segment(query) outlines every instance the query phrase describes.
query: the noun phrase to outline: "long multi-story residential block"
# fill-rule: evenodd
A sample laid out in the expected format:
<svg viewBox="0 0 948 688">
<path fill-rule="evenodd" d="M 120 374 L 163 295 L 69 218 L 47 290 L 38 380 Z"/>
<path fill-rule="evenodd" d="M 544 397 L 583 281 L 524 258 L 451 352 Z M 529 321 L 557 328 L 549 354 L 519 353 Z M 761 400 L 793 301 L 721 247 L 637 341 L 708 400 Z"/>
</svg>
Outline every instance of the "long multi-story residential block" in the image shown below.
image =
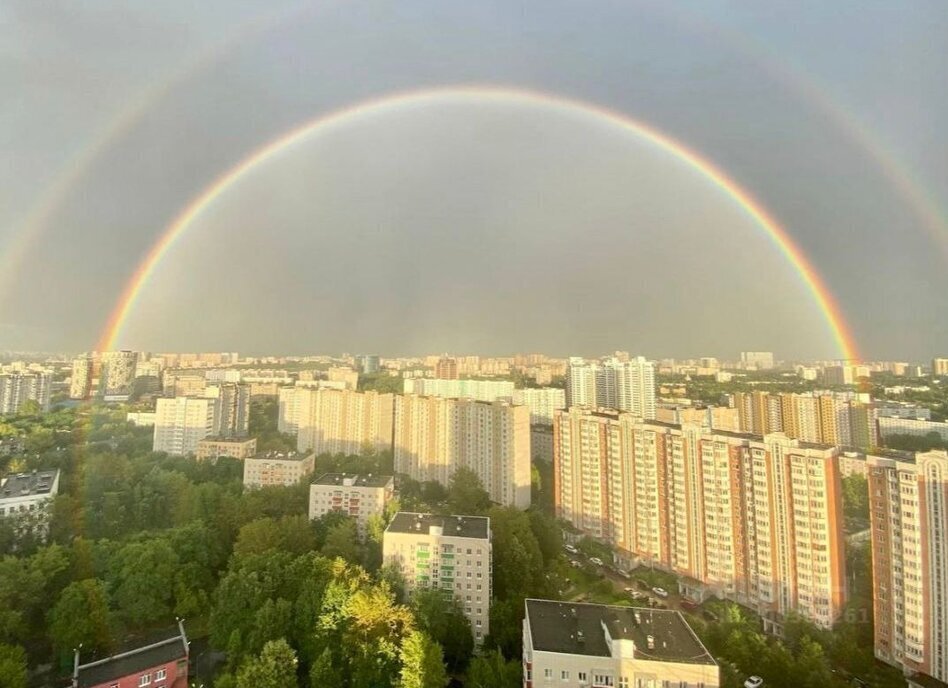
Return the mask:
<svg viewBox="0 0 948 688">
<path fill-rule="evenodd" d="M 14 517 L 24 515 L 35 515 L 38 521 L 37 525 L 43 525 L 48 517 L 46 513 L 46 508 L 52 499 L 58 494 L 59 480 L 60 474 L 59 470 L 52 470 L 13 474 L 0 479 L 0 517 Z"/>
<path fill-rule="evenodd" d="M 773 352 L 763 352 L 759 351 L 753 352 L 748 351 L 740 353 L 741 367 L 744 368 L 758 370 L 766 370 L 773 369 L 775 365 L 774 355 Z"/>
<path fill-rule="evenodd" d="M 633 415 L 574 408 L 557 414 L 554 427 L 554 493 L 557 515 L 589 535 L 615 546 L 623 559 L 656 565 L 697 582 L 686 593 L 699 598 L 710 592 L 755 607 L 767 621 L 776 623 L 786 614 L 795 610 L 823 627 L 830 627 L 841 611 L 846 596 L 840 474 L 836 448 L 794 441 L 779 433 L 762 437 L 642 420 Z"/>
<path fill-rule="evenodd" d="M 418 589 L 438 589 L 452 594 L 462 605 L 465 615 L 470 621 L 475 642 L 479 645 L 489 631 L 489 618 L 492 590 L 492 551 L 490 521 L 487 517 L 457 515 L 445 516 L 404 512 L 398 512 L 385 530 L 383 538 L 383 563 L 397 567 L 404 579 L 407 592 L 411 594 Z"/>
<path fill-rule="evenodd" d="M 33 371 L 25 372 L 0 373 L 0 414 L 16 414 L 27 401 L 35 401 L 43 411 L 48 410 L 50 405 L 51 382 L 52 376 L 49 372 Z"/>
<path fill-rule="evenodd" d="M 948 454 L 942 450 L 916 454 L 891 452 L 884 456 L 867 456 L 873 562 L 874 646 L 876 658 L 900 667 L 907 673 L 919 673 L 948 685 Z"/>
<path fill-rule="evenodd" d="M 311 483 L 309 501 L 309 519 L 316 519 L 332 511 L 339 511 L 355 519 L 360 533 L 365 535 L 368 519 L 372 516 L 383 516 L 388 503 L 394 496 L 394 478 L 390 475 L 362 475 L 338 473 L 325 473 L 315 478 Z"/>
<path fill-rule="evenodd" d="M 369 448 L 378 451 L 391 450 L 394 412 L 394 395 L 378 393 L 374 391 L 360 392 L 349 390 L 321 389 L 297 389 L 298 419 L 298 451 L 312 450 L 317 454 L 335 454 L 356 455 Z"/>
<path fill-rule="evenodd" d="M 924 420 L 908 418 L 879 417 L 877 423 L 880 435 L 882 439 L 896 435 L 926 436 L 933 433 L 938 435 L 943 440 L 948 440 L 948 423 L 939 421 Z"/>
<path fill-rule="evenodd" d="M 217 408 L 218 400 L 209 398 L 187 397 L 159 398 L 156 403 L 153 450 L 157 452 L 165 452 L 172 455 L 196 454 L 200 441 L 213 434 L 217 421 Z"/>
<path fill-rule="evenodd" d="M 523 675 L 525 688 L 575 688 L 593 686 L 624 688 L 664 687 L 685 688 L 717 688 L 720 684 L 719 666 L 678 611 L 532 599 L 527 599 L 523 628 Z"/>
<path fill-rule="evenodd" d="M 315 453 L 295 452 L 288 453 L 271 451 L 244 460 L 243 484 L 247 487 L 256 488 L 278 486 L 291 486 L 299 483 L 307 476 L 313 472 L 315 465 Z"/>
<path fill-rule="evenodd" d="M 403 384 L 404 394 L 412 394 L 450 398 L 467 398 L 490 402 L 500 399 L 512 399 L 515 393 L 514 383 L 510 381 L 456 379 L 405 378 Z"/>
<path fill-rule="evenodd" d="M 738 421 L 741 431 L 761 435 L 780 432 L 792 438 L 808 442 L 850 447 L 872 447 L 878 445 L 877 410 L 874 405 L 859 395 L 848 393 L 772 393 L 756 391 L 748 393 L 737 392 L 734 396 L 734 405 L 738 413 Z"/>
<path fill-rule="evenodd" d="M 553 425 L 554 411 L 566 408 L 566 389 L 551 387 L 543 388 L 531 388 L 515 390 L 513 394 L 513 404 L 523 405 L 530 409 L 531 425 Z"/>
<path fill-rule="evenodd" d="M 490 403 L 472 400 L 406 395 L 397 397 L 395 407 L 394 460 L 395 470 L 419 481 L 431 480 L 447 485 L 454 472 L 461 467 L 469 468 L 477 474 L 492 500 L 503 505 L 526 509 L 530 504 L 530 488 L 531 482 L 529 409 L 502 401 Z"/>
<path fill-rule="evenodd" d="M 656 414 L 655 371 L 654 363 L 642 357 L 636 357 L 624 360 L 613 357 L 600 362 L 592 363 L 576 357 L 570 359 L 567 377 L 567 401 L 569 406 L 612 409 L 634 413 L 644 419 L 654 419 Z"/>
<path fill-rule="evenodd" d="M 72 365 L 72 369 L 70 383 L 70 398 L 75 399 L 87 399 L 91 396 L 94 363 L 93 358 L 89 353 L 74 359 Z"/>
</svg>

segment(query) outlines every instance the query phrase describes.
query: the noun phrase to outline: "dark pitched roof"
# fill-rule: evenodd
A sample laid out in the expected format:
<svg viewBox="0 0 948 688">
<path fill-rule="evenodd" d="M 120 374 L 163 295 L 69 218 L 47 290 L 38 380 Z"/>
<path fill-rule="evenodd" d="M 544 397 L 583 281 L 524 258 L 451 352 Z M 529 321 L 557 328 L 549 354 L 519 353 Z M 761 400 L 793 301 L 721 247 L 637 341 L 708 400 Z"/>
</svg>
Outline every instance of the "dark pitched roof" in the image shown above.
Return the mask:
<svg viewBox="0 0 948 688">
<path fill-rule="evenodd" d="M 155 643 L 83 665 L 79 665 L 76 671 L 77 684 L 78 688 L 86 688 L 127 676 L 138 674 L 188 656 L 186 639 L 182 633 Z"/>
<path fill-rule="evenodd" d="M 534 651 L 541 651 L 606 657 L 611 655 L 604 626 L 613 640 L 632 640 L 635 646 L 635 655 L 638 659 L 712 665 L 716 663 L 678 611 L 648 609 L 532 599 L 527 599 L 526 608 Z M 649 649 L 648 636 L 653 637 L 653 648 Z"/>
<path fill-rule="evenodd" d="M 489 538 L 489 518 L 478 516 L 468 516 L 458 515 L 446 516 L 408 512 L 398 512 L 393 518 L 386 531 L 400 533 L 428 533 L 431 526 L 442 528 L 442 535 L 447 536 L 484 539 Z"/>
</svg>

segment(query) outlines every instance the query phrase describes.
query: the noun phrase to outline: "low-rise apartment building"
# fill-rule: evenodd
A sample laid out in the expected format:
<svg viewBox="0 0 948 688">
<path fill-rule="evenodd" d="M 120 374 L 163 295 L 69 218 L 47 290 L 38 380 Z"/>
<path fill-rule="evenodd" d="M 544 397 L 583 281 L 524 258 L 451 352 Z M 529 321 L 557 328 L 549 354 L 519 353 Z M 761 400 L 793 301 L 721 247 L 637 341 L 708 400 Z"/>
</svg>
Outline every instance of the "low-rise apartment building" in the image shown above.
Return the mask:
<svg viewBox="0 0 948 688">
<path fill-rule="evenodd" d="M 299 452 L 267 452 L 244 460 L 243 484 L 248 487 L 256 488 L 276 486 L 291 486 L 297 484 L 313 472 L 315 465 L 315 454 L 311 452 L 307 453 Z"/>
<path fill-rule="evenodd" d="M 189 644 L 182 622 L 178 621 L 178 633 L 161 640 L 98 660 L 80 663 L 80 648 L 75 650 L 71 688 L 188 688 Z"/>
<path fill-rule="evenodd" d="M 230 457 L 243 460 L 254 457 L 257 452 L 257 438 L 208 437 L 198 442 L 196 456 L 197 460 L 215 459 L 221 457 Z"/>
<path fill-rule="evenodd" d="M 523 672 L 525 688 L 583 688 L 594 687 L 635 688 L 717 688 L 720 684 L 720 668 L 678 611 L 528 599 L 523 624 Z"/>
<path fill-rule="evenodd" d="M 394 477 L 389 475 L 365 475 L 338 473 L 324 473 L 313 480 L 310 487 L 309 506 L 309 519 L 316 519 L 332 511 L 340 511 L 355 519 L 360 533 L 364 536 L 368 519 L 372 516 L 384 516 L 386 506 L 393 496 L 394 490 Z"/>
</svg>

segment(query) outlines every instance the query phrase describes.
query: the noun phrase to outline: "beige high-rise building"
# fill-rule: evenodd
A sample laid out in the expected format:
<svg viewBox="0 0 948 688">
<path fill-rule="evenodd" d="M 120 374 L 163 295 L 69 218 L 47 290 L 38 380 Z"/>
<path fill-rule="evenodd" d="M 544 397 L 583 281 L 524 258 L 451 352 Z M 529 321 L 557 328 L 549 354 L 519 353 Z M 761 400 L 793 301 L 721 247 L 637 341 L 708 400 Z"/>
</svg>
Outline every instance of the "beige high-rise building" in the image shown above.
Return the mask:
<svg viewBox="0 0 948 688">
<path fill-rule="evenodd" d="M 494 502 L 523 509 L 529 507 L 531 478 L 529 409 L 502 401 L 490 403 L 466 399 L 452 399 L 411 395 L 396 396 L 395 413 L 394 450 L 395 471 L 419 481 L 431 480 L 447 485 L 455 470 L 465 466 L 476 473 Z"/>
<path fill-rule="evenodd" d="M 376 451 L 391 450 L 394 407 L 394 395 L 378 393 L 374 391 L 360 392 L 349 390 L 319 389 L 298 389 L 298 451 L 312 450 L 317 454 L 333 454 L 356 455 L 370 448 Z"/>
<path fill-rule="evenodd" d="M 948 376 L 948 358 L 936 358 L 938 357 L 932 359 L 932 375 L 937 376 Z"/>
<path fill-rule="evenodd" d="M 921 673 L 948 684 L 948 454 L 942 450 L 916 454 L 900 453 L 867 457 L 873 558 L 874 638 L 875 654 L 878 659 L 900 667 L 907 673 Z"/>
<path fill-rule="evenodd" d="M 208 398 L 182 397 L 157 399 L 153 443 L 153 451 L 177 455 L 196 454 L 200 441 L 213 434 L 217 419 L 217 400 Z"/>
<path fill-rule="evenodd" d="M 92 356 L 87 354 L 74 359 L 72 365 L 72 370 L 70 382 L 70 399 L 88 399 L 91 395 L 93 375 L 93 361 Z"/>
<path fill-rule="evenodd" d="M 409 595 L 418 589 L 438 589 L 451 593 L 461 604 L 466 616 L 470 621 L 475 642 L 479 645 L 489 632 L 489 616 L 492 592 L 492 549 L 489 517 L 461 515 L 445 516 L 404 512 L 398 512 L 386 529 L 383 538 L 383 564 L 396 566 L 402 575 Z"/>
<path fill-rule="evenodd" d="M 453 398 L 467 398 L 490 402 L 500 399 L 511 399 L 515 393 L 514 383 L 510 381 L 419 378 L 405 378 L 403 382 L 403 390 L 405 394 L 412 394 Z"/>
<path fill-rule="evenodd" d="M 299 429 L 300 399 L 300 393 L 303 388 L 295 387 L 281 387 L 278 394 L 278 431 L 282 433 L 297 435 Z"/>
<path fill-rule="evenodd" d="M 344 385 L 346 389 L 355 390 L 358 388 L 359 372 L 351 368 L 343 367 L 330 367 L 327 372 L 327 379 L 331 382 L 340 382 Z"/>
<path fill-rule="evenodd" d="M 434 367 L 434 377 L 440 379 L 458 379 L 459 376 L 457 359 L 446 356 L 442 356 L 437 362 Z"/>
<path fill-rule="evenodd" d="M 688 593 L 697 597 L 711 593 L 749 605 L 774 622 L 794 610 L 823 627 L 830 627 L 841 611 L 845 596 L 845 586 L 840 474 L 836 449 L 792 440 L 779 433 L 760 437 L 709 430 L 696 425 L 678 425 L 641 420 L 630 414 L 574 408 L 557 414 L 554 426 L 554 493 L 557 515 L 589 535 L 615 546 L 624 559 L 658 566 L 698 582 Z"/>
<path fill-rule="evenodd" d="M 43 371 L 26 371 L 10 373 L 0 373 L 0 414 L 8 414 L 17 413 L 27 401 L 35 401 L 39 406 L 40 410 L 47 411 L 50 406 L 52 379 L 52 373 Z"/>
</svg>

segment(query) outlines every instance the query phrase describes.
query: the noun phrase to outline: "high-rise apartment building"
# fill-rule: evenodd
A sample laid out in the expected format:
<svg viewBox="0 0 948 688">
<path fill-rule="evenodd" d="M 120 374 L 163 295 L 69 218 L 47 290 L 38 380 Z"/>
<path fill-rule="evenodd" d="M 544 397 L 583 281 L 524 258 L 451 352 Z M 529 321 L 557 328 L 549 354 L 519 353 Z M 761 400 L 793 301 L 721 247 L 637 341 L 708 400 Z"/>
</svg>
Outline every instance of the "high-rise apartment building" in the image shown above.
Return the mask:
<svg viewBox="0 0 948 688">
<path fill-rule="evenodd" d="M 695 597 L 711 593 L 754 607 L 767 619 L 775 621 L 794 610 L 823 627 L 830 627 L 840 613 L 845 597 L 845 585 L 840 472 L 835 448 L 808 444 L 777 434 L 760 437 L 641 420 L 630 414 L 575 408 L 557 414 L 554 426 L 554 493 L 557 515 L 589 535 L 615 546 L 624 559 L 658 566 L 699 582 L 691 592 Z"/>
<path fill-rule="evenodd" d="M 356 357 L 356 361 L 360 372 L 364 374 L 377 374 L 380 370 L 380 357 L 377 355 L 361 355 Z"/>
<path fill-rule="evenodd" d="M 402 573 L 408 595 L 419 589 L 436 589 L 450 593 L 460 602 L 466 616 L 470 621 L 475 642 L 479 645 L 489 632 L 489 618 L 492 590 L 492 550 L 489 518 L 463 515 L 444 516 L 404 512 L 398 512 L 385 530 L 383 538 L 383 564 L 395 566 Z"/>
<path fill-rule="evenodd" d="M 437 360 L 434 370 L 434 377 L 438 379 L 443 379 L 447 380 L 454 379 L 458 379 L 459 375 L 458 370 L 458 364 L 456 359 L 447 356 L 443 356 Z"/>
<path fill-rule="evenodd" d="M 804 441 L 848 447 L 872 447 L 878 445 L 877 410 L 873 404 L 852 393 L 840 392 L 773 393 L 756 391 L 748 393 L 734 393 L 734 406 L 738 411 L 740 431 L 760 435 L 781 432 L 792 438 Z"/>
<path fill-rule="evenodd" d="M 874 649 L 878 659 L 900 667 L 907 673 L 919 673 L 948 684 L 948 455 L 943 450 L 917 454 L 899 453 L 867 457 L 873 562 Z"/>
<path fill-rule="evenodd" d="M 233 383 L 221 383 L 205 387 L 202 396 L 218 400 L 218 416 L 214 434 L 221 437 L 230 438 L 246 437 L 249 433 L 250 396 L 250 389 L 248 385 Z"/>
<path fill-rule="evenodd" d="M 510 381 L 486 380 L 419 378 L 405 378 L 403 382 L 403 389 L 405 394 L 412 394 L 452 398 L 468 398 L 483 401 L 492 402 L 499 399 L 511 399 L 515 394 L 514 383 Z"/>
<path fill-rule="evenodd" d="M 101 367 L 99 387 L 99 396 L 106 401 L 127 401 L 132 394 L 138 357 L 135 351 L 117 351 L 103 352 L 101 356 Z"/>
<path fill-rule="evenodd" d="M 579 357 L 570 357 L 566 377 L 567 406 L 574 406 L 597 407 L 597 373 L 598 365 Z"/>
<path fill-rule="evenodd" d="M 394 449 L 395 470 L 419 481 L 431 480 L 447 485 L 454 472 L 461 467 L 469 468 L 477 474 L 492 500 L 506 506 L 529 508 L 531 478 L 529 409 L 502 401 L 490 403 L 472 400 L 406 395 L 396 397 L 395 412 Z"/>
<path fill-rule="evenodd" d="M 326 374 L 328 381 L 342 383 L 344 389 L 356 390 L 358 386 L 359 372 L 350 368 L 344 367 L 330 367 Z M 376 374 L 379 369 L 377 356 L 373 367 Z"/>
<path fill-rule="evenodd" d="M 740 356 L 741 362 L 743 368 L 761 370 L 769 370 L 774 368 L 775 364 L 773 352 L 765 352 L 759 351 L 753 352 L 749 351 L 747 352 L 741 352 Z"/>
<path fill-rule="evenodd" d="M 931 367 L 933 376 L 948 376 L 948 358 L 939 358 L 933 358 Z"/>
<path fill-rule="evenodd" d="M 569 406 L 587 406 L 591 408 L 603 408 L 630 412 L 647 419 L 654 419 L 656 412 L 655 375 L 655 364 L 642 357 L 633 357 L 625 362 L 613 357 L 597 363 L 588 362 L 580 358 L 572 357 L 570 361 L 567 376 L 567 399 Z"/>
<path fill-rule="evenodd" d="M 73 359 L 70 383 L 70 399 L 89 399 L 91 393 L 93 377 L 93 360 L 91 355 L 87 354 Z"/>
<path fill-rule="evenodd" d="M 309 519 L 316 519 L 332 511 L 339 511 L 349 516 L 355 520 L 360 534 L 364 536 L 369 518 L 373 516 L 383 517 L 388 503 L 394 496 L 394 478 L 390 475 L 364 475 L 337 473 L 326 473 L 314 478 L 310 486 L 309 507 Z"/>
<path fill-rule="evenodd" d="M 513 404 L 526 406 L 530 411 L 530 422 L 534 425 L 553 425 L 554 411 L 566 408 L 566 393 L 564 389 L 551 387 L 531 388 L 516 390 L 513 394 Z"/>
<path fill-rule="evenodd" d="M 532 599 L 527 599 L 523 628 L 523 675 L 525 688 L 592 686 L 614 686 L 620 688 L 716 688 L 721 685 L 719 666 L 678 611 Z"/>
<path fill-rule="evenodd" d="M 30 371 L 26 372 L 0 373 L 0 415 L 17 413 L 28 401 L 35 401 L 43 411 L 49 410 L 52 377 L 51 373 L 43 371 Z"/>
<path fill-rule="evenodd" d="M 200 441 L 214 434 L 214 429 L 217 422 L 217 400 L 210 398 L 183 397 L 157 399 L 153 444 L 153 451 L 177 455 L 196 454 Z"/>
<path fill-rule="evenodd" d="M 278 432 L 296 435 L 299 429 L 300 397 L 301 388 L 297 387 L 281 387 L 278 394 Z"/>
<path fill-rule="evenodd" d="M 317 454 L 333 454 L 356 455 L 368 448 L 378 451 L 391 450 L 394 407 L 394 395 L 378 393 L 374 391 L 360 392 L 349 390 L 319 389 L 298 389 L 297 393 L 298 413 L 298 451 L 312 450 Z"/>
</svg>

